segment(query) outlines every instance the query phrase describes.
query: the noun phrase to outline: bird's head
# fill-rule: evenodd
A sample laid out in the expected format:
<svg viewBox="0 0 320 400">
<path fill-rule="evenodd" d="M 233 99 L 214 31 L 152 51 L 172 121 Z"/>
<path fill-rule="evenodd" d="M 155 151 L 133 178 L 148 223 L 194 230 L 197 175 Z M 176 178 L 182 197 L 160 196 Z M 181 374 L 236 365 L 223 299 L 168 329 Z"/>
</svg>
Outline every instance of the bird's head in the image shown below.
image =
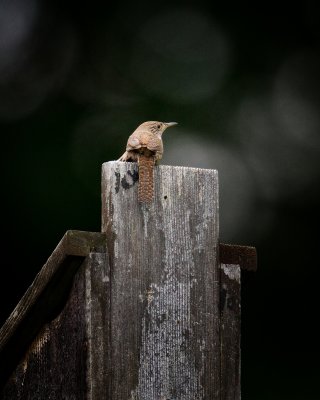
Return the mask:
<svg viewBox="0 0 320 400">
<path fill-rule="evenodd" d="M 143 123 L 137 128 L 140 129 L 147 130 L 159 136 L 161 136 L 164 131 L 169 127 L 176 125 L 178 124 L 175 122 L 166 122 L 152 121 L 148 121 Z"/>
</svg>

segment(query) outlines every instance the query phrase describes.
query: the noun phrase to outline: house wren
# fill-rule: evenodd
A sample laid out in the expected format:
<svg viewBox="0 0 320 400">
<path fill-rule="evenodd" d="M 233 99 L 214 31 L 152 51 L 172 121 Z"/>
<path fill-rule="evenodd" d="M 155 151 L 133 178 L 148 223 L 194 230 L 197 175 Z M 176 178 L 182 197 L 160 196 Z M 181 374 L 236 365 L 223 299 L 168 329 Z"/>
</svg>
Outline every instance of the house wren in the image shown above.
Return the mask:
<svg viewBox="0 0 320 400">
<path fill-rule="evenodd" d="M 118 161 L 138 161 L 139 176 L 138 197 L 139 202 L 149 203 L 152 201 L 154 194 L 154 165 L 162 158 L 163 152 L 163 146 L 162 135 L 166 128 L 176 125 L 176 122 L 168 122 L 149 121 L 141 124 L 130 136 L 128 140 L 125 153 L 120 157 Z"/>
</svg>

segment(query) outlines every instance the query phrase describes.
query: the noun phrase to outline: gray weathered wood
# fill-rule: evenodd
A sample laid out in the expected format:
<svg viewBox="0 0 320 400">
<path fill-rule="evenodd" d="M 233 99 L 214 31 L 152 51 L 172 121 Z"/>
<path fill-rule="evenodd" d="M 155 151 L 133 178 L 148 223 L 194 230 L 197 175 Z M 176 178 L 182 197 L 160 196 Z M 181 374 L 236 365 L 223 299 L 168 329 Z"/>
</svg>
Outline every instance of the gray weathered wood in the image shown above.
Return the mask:
<svg viewBox="0 0 320 400">
<path fill-rule="evenodd" d="M 46 263 L 37 275 L 35 279 L 9 317 L 3 326 L 0 331 L 0 388 L 5 382 L 14 367 L 27 349 L 30 343 L 38 332 L 47 321 L 55 317 L 61 310 L 69 293 L 73 278 L 77 270 L 87 255 L 93 250 L 106 252 L 105 235 L 101 233 L 78 231 L 71 230 L 66 233 Z"/>
<path fill-rule="evenodd" d="M 110 369 L 115 366 L 108 364 L 108 358 L 110 343 L 110 270 L 108 258 L 108 253 L 100 254 L 92 253 L 90 257 L 85 273 L 85 291 L 86 299 L 84 312 L 86 316 L 86 330 L 87 346 L 88 350 L 86 367 L 87 375 L 87 395 L 86 400 L 108 400 L 108 377 L 110 374 Z"/>
<path fill-rule="evenodd" d="M 53 399 L 98 400 L 107 399 L 107 384 L 106 380 L 107 372 L 106 345 L 107 347 L 108 317 L 109 269 L 105 253 L 90 253 L 75 275 L 69 297 L 61 313 L 51 321 L 44 324 L 4 388 L 0 400 L 34 400 Z"/>
<path fill-rule="evenodd" d="M 85 287 L 84 289 L 84 280 L 78 275 L 83 275 L 84 271 L 83 265 L 76 276 L 70 297 L 62 312 L 53 320 L 43 325 L 40 331 L 5 387 L 3 393 L 2 400 L 20 399 L 37 400 L 43 399 L 74 398 L 81 400 L 86 398 L 86 373 L 85 369 L 86 357 L 85 316 L 83 311 Z"/>
<path fill-rule="evenodd" d="M 102 233 L 68 231 L 0 331 L 0 389 L 4 388 L 0 400 L 27 399 L 145 400 L 240 400 L 240 269 L 256 270 L 256 251 L 253 247 L 223 244 L 218 241 L 218 185 L 217 172 L 213 170 L 163 166 L 155 167 L 155 201 L 149 205 L 139 203 L 137 189 L 138 171 L 135 163 L 110 162 L 103 165 L 102 190 Z"/>
<path fill-rule="evenodd" d="M 108 162 L 103 164 L 102 185 L 102 230 L 106 232 L 111 271 L 111 309 L 109 362 L 113 367 L 108 378 L 109 398 L 113 400 L 173 400 L 220 399 L 220 353 L 219 272 L 217 256 L 218 234 L 218 182 L 217 171 L 182 167 L 160 166 L 155 167 L 155 201 L 149 206 L 137 202 L 137 167 L 135 163 Z"/>
<path fill-rule="evenodd" d="M 241 271 L 239 265 L 221 263 L 221 276 L 220 274 L 221 290 L 220 306 L 221 312 L 221 395 L 221 400 L 239 400 L 241 397 L 241 381 L 240 360 L 241 354 L 240 350 L 241 328 L 241 304 L 240 300 L 241 282 Z"/>
</svg>

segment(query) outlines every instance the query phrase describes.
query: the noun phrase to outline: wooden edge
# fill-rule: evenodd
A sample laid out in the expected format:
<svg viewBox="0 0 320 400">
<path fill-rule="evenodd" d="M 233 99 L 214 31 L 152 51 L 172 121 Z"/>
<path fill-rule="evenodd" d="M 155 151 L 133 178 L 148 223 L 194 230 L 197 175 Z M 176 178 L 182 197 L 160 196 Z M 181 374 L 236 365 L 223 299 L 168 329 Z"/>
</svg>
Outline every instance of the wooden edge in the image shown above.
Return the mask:
<svg viewBox="0 0 320 400">
<path fill-rule="evenodd" d="M 234 245 L 230 244 L 219 243 L 219 253 L 220 263 L 229 264 L 240 265 L 241 269 L 255 272 L 257 269 L 257 253 L 255 247 L 247 246 Z"/>
<path fill-rule="evenodd" d="M 63 261 L 69 256 L 80 257 L 84 258 L 92 251 L 105 252 L 105 234 L 98 232 L 89 232 L 73 230 L 69 230 L 64 235 L 55 249 L 32 283 L 0 330 L 0 354 L 3 347 L 14 330 L 18 329 L 19 324 L 25 317 L 32 306 L 37 300 L 52 278 L 64 264 Z"/>
<path fill-rule="evenodd" d="M 0 392 L 19 362 L 38 333 L 45 323 L 55 318 L 62 310 L 68 298 L 74 277 L 80 266 L 91 252 L 100 253 L 106 253 L 106 235 L 103 233 L 71 230 L 67 231 L 49 258 L 0 330 Z"/>
<path fill-rule="evenodd" d="M 232 264 L 228 264 L 220 263 L 220 336 L 221 356 L 220 361 L 221 381 L 221 400 L 241 400 L 241 270 L 240 265 Z"/>
<path fill-rule="evenodd" d="M 106 237 L 105 233 L 97 232 L 93 232 L 74 230 L 68 230 L 62 239 L 63 241 L 65 238 L 65 245 L 66 253 L 69 255 L 86 257 L 90 252 L 97 252 L 102 253 L 106 252 Z"/>
</svg>

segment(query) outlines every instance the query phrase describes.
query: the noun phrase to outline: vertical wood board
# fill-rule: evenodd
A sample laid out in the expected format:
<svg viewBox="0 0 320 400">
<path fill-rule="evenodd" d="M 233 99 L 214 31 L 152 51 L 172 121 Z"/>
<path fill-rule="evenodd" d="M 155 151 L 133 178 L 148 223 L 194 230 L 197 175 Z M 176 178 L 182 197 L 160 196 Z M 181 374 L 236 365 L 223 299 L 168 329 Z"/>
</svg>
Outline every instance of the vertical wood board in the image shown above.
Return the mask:
<svg viewBox="0 0 320 400">
<path fill-rule="evenodd" d="M 155 200 L 150 206 L 138 203 L 137 182 L 138 176 L 136 163 L 107 162 L 102 166 L 102 231 L 106 232 L 111 271 L 111 318 L 110 329 L 111 351 L 109 362 L 113 367 L 109 379 L 109 395 L 112 400 L 134 399 L 138 400 L 173 400 L 219 399 L 220 389 L 219 272 L 217 258 L 218 228 L 218 180 L 217 171 L 182 167 L 160 166 L 155 167 Z"/>
<path fill-rule="evenodd" d="M 241 307 L 241 270 L 239 265 L 221 263 L 221 299 L 220 303 L 221 311 L 221 400 L 240 400 L 241 396 Z"/>
<path fill-rule="evenodd" d="M 77 399 L 86 400 L 86 360 L 87 356 L 85 324 L 85 314 L 83 309 L 85 298 L 84 293 L 85 289 L 83 276 L 84 270 L 83 264 L 77 274 L 68 300 L 62 312 L 54 319 L 44 325 L 19 364 L 5 387 L 1 399 L 5 400 Z"/>
<path fill-rule="evenodd" d="M 107 372 L 108 374 L 107 362 L 109 307 L 109 269 L 105 253 L 90 253 L 85 260 L 75 275 L 72 287 L 65 306 L 58 316 L 44 325 L 13 373 L 0 395 L 0 400 L 41 400 L 45 399 L 92 400 L 108 400 Z"/>
<path fill-rule="evenodd" d="M 85 307 L 84 312 L 86 316 L 87 359 L 86 371 L 87 381 L 87 400 L 109 400 L 108 393 L 108 378 L 111 366 L 108 362 L 108 357 L 110 346 L 110 340 L 109 336 L 110 330 L 110 269 L 106 253 L 91 253 L 88 260 L 88 266 L 85 271 Z"/>
</svg>

